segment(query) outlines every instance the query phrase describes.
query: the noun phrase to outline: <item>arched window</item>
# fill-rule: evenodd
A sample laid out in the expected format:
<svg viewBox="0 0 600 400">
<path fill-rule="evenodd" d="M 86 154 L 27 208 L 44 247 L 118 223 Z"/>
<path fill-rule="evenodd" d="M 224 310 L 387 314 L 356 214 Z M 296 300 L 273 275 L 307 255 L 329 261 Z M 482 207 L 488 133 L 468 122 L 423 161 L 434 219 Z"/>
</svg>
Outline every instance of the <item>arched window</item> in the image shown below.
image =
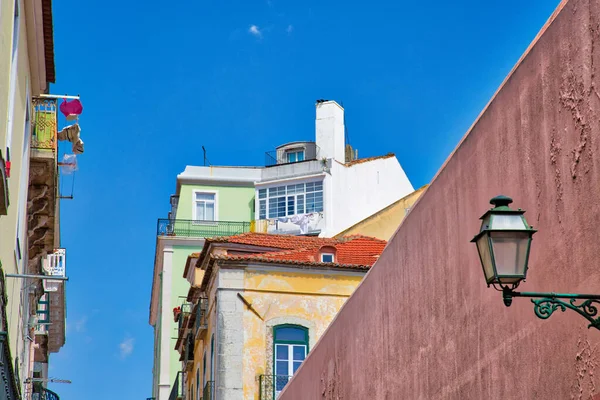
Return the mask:
<svg viewBox="0 0 600 400">
<path fill-rule="evenodd" d="M 308 329 L 298 325 L 286 325 L 275 326 L 273 334 L 274 342 L 274 365 L 273 369 L 274 373 L 274 389 L 276 397 L 281 392 L 291 377 L 297 370 L 306 357 L 308 350 Z"/>
</svg>

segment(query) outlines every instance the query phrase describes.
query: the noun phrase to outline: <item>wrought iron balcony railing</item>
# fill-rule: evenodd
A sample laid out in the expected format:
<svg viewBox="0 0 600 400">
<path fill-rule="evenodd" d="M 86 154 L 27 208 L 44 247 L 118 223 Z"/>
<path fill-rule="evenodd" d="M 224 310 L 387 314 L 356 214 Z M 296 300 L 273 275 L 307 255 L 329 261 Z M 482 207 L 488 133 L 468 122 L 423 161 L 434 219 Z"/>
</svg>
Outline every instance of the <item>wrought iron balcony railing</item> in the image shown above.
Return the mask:
<svg viewBox="0 0 600 400">
<path fill-rule="evenodd" d="M 291 378 L 291 376 L 283 375 L 259 375 L 259 400 L 275 400 L 288 382 Z"/>
<path fill-rule="evenodd" d="M 208 381 L 205 385 L 203 391 L 203 395 L 201 400 L 214 400 L 214 381 Z"/>
<path fill-rule="evenodd" d="M 184 380 L 182 375 L 183 375 L 181 371 L 178 371 L 168 400 L 182 400 L 184 396 L 185 391 L 183 386 L 184 384 Z"/>
<path fill-rule="evenodd" d="M 185 334 L 188 328 L 191 328 L 190 323 L 190 318 L 193 314 L 192 313 L 192 303 L 185 302 L 180 307 L 180 312 L 177 321 L 178 326 L 177 329 L 177 338 L 175 346 L 175 350 L 179 350 L 185 339 Z"/>
<path fill-rule="evenodd" d="M 31 137 L 31 147 L 32 149 L 55 152 L 57 144 L 57 113 L 58 109 L 57 104 L 57 99 L 37 98 L 33 98 L 33 104 L 35 111 L 35 115 L 33 123 L 33 133 Z"/>
<path fill-rule="evenodd" d="M 54 392 L 48 389 L 44 388 L 42 388 L 40 394 L 39 400 L 59 400 L 59 396 Z M 36 400 L 35 397 L 34 400 Z"/>
<path fill-rule="evenodd" d="M 268 167 L 276 165 L 287 164 L 304 161 L 318 160 L 320 157 L 320 148 L 313 142 L 303 142 L 297 147 L 289 147 L 289 145 L 283 146 L 271 151 L 265 152 L 265 166 Z"/>
<path fill-rule="evenodd" d="M 21 398 L 19 379 L 16 371 L 13 366 L 8 340 L 8 336 L 7 332 L 0 332 L 0 387 L 0 391 L 5 397 L 0 397 L 10 400 L 16 400 Z M 4 309 L 4 304 L 2 308 Z"/>
<path fill-rule="evenodd" d="M 157 225 L 157 236 L 164 236 L 199 237 L 197 238 L 220 236 L 229 236 L 249 232 L 251 227 L 251 222 L 247 221 L 212 221 L 190 220 L 168 219 L 159 219 Z"/>
</svg>

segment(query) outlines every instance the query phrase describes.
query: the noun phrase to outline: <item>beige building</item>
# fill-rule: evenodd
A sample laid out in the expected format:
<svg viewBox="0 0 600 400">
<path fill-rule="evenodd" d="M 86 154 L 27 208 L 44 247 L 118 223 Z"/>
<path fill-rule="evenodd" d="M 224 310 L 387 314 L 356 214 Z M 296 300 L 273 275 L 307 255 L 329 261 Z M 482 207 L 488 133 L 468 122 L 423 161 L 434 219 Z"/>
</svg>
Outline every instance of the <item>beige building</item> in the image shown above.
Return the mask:
<svg viewBox="0 0 600 400">
<path fill-rule="evenodd" d="M 358 235 L 341 239 L 255 233 L 247 233 L 239 235 L 206 239 L 202 252 L 189 255 L 183 274 L 190 286 L 187 299 L 172 311 L 177 327 L 177 339 L 174 347 L 180 354 L 179 370 L 171 388 L 169 399 L 204 400 L 274 400 L 293 375 L 370 268 L 376 261 L 386 245 L 386 241 Z"/>
<path fill-rule="evenodd" d="M 65 307 L 64 280 L 48 279 L 47 275 L 64 275 L 66 252 L 60 248 L 58 174 L 58 115 L 57 98 L 48 95 L 50 83 L 55 81 L 53 30 L 51 0 L 2 0 L 0 4 L 0 261 L 0 375 L 0 392 L 7 395 L 6 399 L 59 399 L 56 394 L 46 389 L 49 354 L 58 351 L 65 342 Z"/>
</svg>

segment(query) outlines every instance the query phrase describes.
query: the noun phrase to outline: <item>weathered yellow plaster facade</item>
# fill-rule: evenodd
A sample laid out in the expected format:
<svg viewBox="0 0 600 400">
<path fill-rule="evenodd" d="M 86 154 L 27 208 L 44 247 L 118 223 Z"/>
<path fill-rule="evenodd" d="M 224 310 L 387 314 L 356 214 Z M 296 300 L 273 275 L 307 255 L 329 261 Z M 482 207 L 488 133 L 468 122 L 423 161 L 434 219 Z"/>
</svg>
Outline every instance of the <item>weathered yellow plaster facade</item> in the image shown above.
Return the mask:
<svg viewBox="0 0 600 400">
<path fill-rule="evenodd" d="M 411 208 L 428 186 L 429 185 L 425 185 L 394 203 L 361 221 L 335 236 L 337 238 L 346 236 L 359 234 L 385 240 L 389 240 Z"/>
<path fill-rule="evenodd" d="M 287 324 L 301 325 L 309 329 L 309 351 L 317 342 L 346 300 L 350 296 L 362 279 L 362 275 L 329 274 L 304 272 L 262 271 L 246 270 L 244 275 L 245 291 L 244 296 L 258 315 L 244 306 L 243 321 L 244 331 L 243 354 L 243 400 L 260 399 L 259 375 L 273 375 L 273 329 L 276 325 Z"/>
<path fill-rule="evenodd" d="M 240 358 L 242 370 L 241 377 L 242 399 L 251 400 L 272 398 L 272 393 L 267 393 L 260 397 L 261 391 L 259 384 L 261 375 L 273 375 L 273 327 L 283 324 L 293 324 L 308 328 L 308 352 L 315 345 L 346 300 L 350 296 L 361 281 L 366 271 L 342 270 L 334 270 L 322 268 L 300 269 L 287 266 L 272 265 L 268 266 L 250 265 L 242 268 L 243 284 L 238 292 L 241 297 L 234 298 L 233 310 L 238 310 L 242 320 Z M 211 363 L 215 361 L 215 355 L 211 356 L 211 339 L 216 330 L 216 293 L 220 290 L 228 290 L 234 288 L 216 287 L 222 280 L 219 276 L 221 270 L 215 266 L 211 283 L 208 288 L 207 329 L 196 338 L 194 350 L 194 363 L 186 381 L 187 394 L 203 398 L 202 390 L 198 394 L 198 385 L 203 389 L 206 381 L 215 380 L 216 368 L 211 372 Z M 218 350 L 225 353 L 237 351 L 235 341 L 228 338 L 236 332 L 230 332 L 216 336 Z M 218 399 L 227 398 L 221 389 Z M 206 353 L 206 364 L 204 368 L 204 358 Z M 233 368 L 228 364 L 225 368 Z"/>
</svg>

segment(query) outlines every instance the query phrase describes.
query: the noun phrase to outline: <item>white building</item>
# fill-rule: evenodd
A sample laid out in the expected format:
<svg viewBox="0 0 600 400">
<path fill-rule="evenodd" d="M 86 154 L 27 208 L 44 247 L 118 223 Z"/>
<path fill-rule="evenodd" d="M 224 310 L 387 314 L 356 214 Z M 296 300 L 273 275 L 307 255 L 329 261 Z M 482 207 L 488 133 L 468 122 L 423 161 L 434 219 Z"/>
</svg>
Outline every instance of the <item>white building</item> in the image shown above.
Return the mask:
<svg viewBox="0 0 600 400">
<path fill-rule="evenodd" d="M 256 189 L 254 215 L 256 222 L 253 229 L 259 232 L 301 234 L 311 234 L 326 237 L 333 236 L 414 191 L 413 187 L 395 156 L 390 153 L 382 156 L 358 159 L 358 152 L 345 143 L 344 110 L 337 102 L 320 100 L 316 105 L 315 141 L 285 143 L 267 154 L 266 166 L 262 168 L 202 167 L 190 166 L 178 177 L 178 181 L 194 182 L 205 185 L 215 182 L 222 184 L 228 181 L 253 181 Z"/>
</svg>

